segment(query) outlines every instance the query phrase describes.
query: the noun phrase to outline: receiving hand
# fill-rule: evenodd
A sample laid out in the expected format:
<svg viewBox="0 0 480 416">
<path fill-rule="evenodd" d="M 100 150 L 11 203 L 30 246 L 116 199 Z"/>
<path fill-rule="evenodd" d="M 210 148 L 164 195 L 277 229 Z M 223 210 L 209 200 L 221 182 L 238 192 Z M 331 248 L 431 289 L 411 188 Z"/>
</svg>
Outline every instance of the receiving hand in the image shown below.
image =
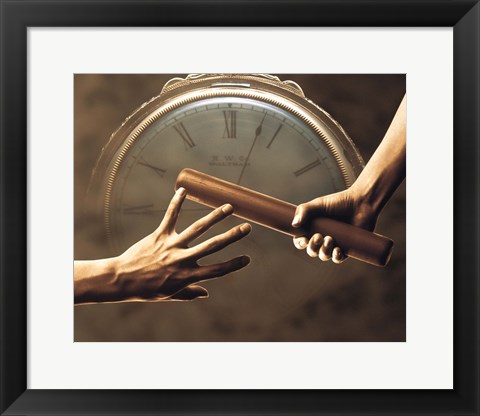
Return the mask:
<svg viewBox="0 0 480 416">
<path fill-rule="evenodd" d="M 179 188 L 173 198 L 159 227 L 152 233 L 132 246 L 117 258 L 118 269 L 117 282 L 121 292 L 121 299 L 126 300 L 155 301 L 176 300 L 191 300 L 201 297 L 208 297 L 208 291 L 195 283 L 219 277 L 238 270 L 249 264 L 250 260 L 249 256 L 240 256 L 222 263 L 202 266 L 198 265 L 197 261 L 202 258 L 218 251 L 246 236 L 251 230 L 251 226 L 246 223 L 235 227 L 224 233 L 211 238 L 191 248 L 187 245 L 203 234 L 214 225 L 232 214 L 234 208 L 228 204 L 216 209 L 206 216 L 197 221 L 179 234 L 174 230 L 181 207 L 186 195 L 185 189 Z"/>
</svg>

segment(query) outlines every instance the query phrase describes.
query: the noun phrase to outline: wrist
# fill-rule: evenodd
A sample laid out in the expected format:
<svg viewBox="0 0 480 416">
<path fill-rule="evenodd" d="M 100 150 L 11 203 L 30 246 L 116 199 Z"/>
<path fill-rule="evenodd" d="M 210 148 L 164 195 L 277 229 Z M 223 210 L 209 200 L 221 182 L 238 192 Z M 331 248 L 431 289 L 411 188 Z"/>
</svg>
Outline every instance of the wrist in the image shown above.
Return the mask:
<svg viewBox="0 0 480 416">
<path fill-rule="evenodd" d="M 106 260 L 108 261 L 107 265 L 109 272 L 109 276 L 110 276 L 108 284 L 109 290 L 112 296 L 118 301 L 124 301 L 129 299 L 130 295 L 127 289 L 125 267 L 123 267 L 125 261 L 121 254 L 120 256 L 114 257 Z"/>
<path fill-rule="evenodd" d="M 118 272 L 118 258 L 109 258 L 100 260 L 75 262 L 75 283 L 74 287 L 75 297 L 75 303 L 94 303 L 119 301 L 123 300 L 123 295 L 119 285 Z"/>
<path fill-rule="evenodd" d="M 379 208 L 379 203 L 373 190 L 367 187 L 363 187 L 358 184 L 354 184 L 349 190 L 352 205 L 354 208 L 352 214 L 352 224 L 363 228 L 372 231 L 375 229 L 376 221 L 381 208 Z"/>
<path fill-rule="evenodd" d="M 354 201 L 355 206 L 359 207 L 359 210 L 373 216 L 378 216 L 383 207 L 383 198 L 379 189 L 378 188 L 378 181 L 364 181 L 360 176 L 357 181 L 351 186 L 352 197 Z"/>
</svg>

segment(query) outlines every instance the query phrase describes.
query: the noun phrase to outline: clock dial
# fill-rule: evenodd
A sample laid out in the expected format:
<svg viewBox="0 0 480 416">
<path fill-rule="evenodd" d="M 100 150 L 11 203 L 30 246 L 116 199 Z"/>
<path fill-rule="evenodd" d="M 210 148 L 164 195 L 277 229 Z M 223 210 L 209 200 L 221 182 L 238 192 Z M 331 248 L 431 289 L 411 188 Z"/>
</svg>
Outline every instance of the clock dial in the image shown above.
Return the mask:
<svg viewBox="0 0 480 416">
<path fill-rule="evenodd" d="M 159 119 L 147 129 L 129 150 L 128 156 L 117 171 L 112 189 L 109 216 L 110 237 L 119 251 L 126 249 L 140 238 L 155 229 L 169 202 L 177 175 L 184 167 L 192 168 L 293 203 L 301 203 L 309 198 L 342 190 L 345 184 L 339 168 L 326 145 L 307 125 L 287 112 L 272 105 L 242 98 L 204 99 L 182 107 Z M 184 218 L 190 221 L 205 214 L 209 209 L 196 204 L 187 202 L 182 212 Z"/>
<path fill-rule="evenodd" d="M 138 129 L 138 120 L 116 151 L 106 171 L 107 188 L 104 210 L 107 233 L 117 255 L 156 228 L 161 220 L 172 196 L 176 178 L 182 169 L 191 168 L 295 204 L 302 203 L 318 196 L 340 191 L 355 179 L 355 169 L 350 160 L 357 158 L 357 165 L 362 163 L 355 152 L 347 152 L 329 125 L 322 125 L 320 134 L 299 116 L 270 102 L 238 96 L 221 96 L 195 100 L 176 107 Z M 284 314 L 303 303 L 323 285 L 322 274 L 328 273 L 328 267 L 319 268 L 319 259 L 311 259 L 294 248 L 290 237 L 254 224 L 251 234 L 239 242 L 200 261 L 204 264 L 220 261 L 242 254 L 249 254 L 252 259 L 251 265 L 232 276 L 209 284 L 209 289 L 221 286 L 221 297 L 212 295 L 209 306 L 225 312 L 226 303 L 238 322 L 281 320 Z M 185 201 L 177 226 L 178 233 L 212 209 L 190 201 Z M 197 243 L 244 221 L 233 216 L 207 232 Z M 255 303 L 257 317 L 248 317 L 248 303 Z M 258 318 L 259 309 L 265 312 Z M 342 168 L 337 156 L 341 156 Z"/>
</svg>

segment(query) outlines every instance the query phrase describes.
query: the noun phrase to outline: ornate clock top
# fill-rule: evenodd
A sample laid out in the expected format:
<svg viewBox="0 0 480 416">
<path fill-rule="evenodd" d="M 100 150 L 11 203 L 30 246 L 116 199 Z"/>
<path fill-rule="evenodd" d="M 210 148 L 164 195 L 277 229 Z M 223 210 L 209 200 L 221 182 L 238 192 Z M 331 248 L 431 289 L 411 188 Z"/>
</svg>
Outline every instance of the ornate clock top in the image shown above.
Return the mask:
<svg viewBox="0 0 480 416">
<path fill-rule="evenodd" d="M 191 74 L 184 78 L 176 77 L 168 81 L 163 88 L 161 94 L 169 93 L 177 89 L 185 87 L 193 87 L 196 85 L 208 83 L 213 87 L 239 86 L 243 85 L 247 88 L 253 87 L 258 84 L 268 85 L 283 89 L 300 97 L 306 98 L 302 88 L 296 82 L 289 80 L 282 81 L 276 76 L 265 74 Z"/>
</svg>

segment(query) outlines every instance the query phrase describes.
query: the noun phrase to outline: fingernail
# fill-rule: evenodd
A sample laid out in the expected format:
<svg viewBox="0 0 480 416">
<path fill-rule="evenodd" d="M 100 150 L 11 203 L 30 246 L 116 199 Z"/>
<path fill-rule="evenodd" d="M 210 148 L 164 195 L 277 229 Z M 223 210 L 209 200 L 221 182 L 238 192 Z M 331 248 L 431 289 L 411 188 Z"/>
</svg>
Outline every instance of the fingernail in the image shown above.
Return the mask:
<svg viewBox="0 0 480 416">
<path fill-rule="evenodd" d="M 299 246 L 302 248 L 306 247 L 307 245 L 306 241 L 303 239 L 299 241 Z"/>
<path fill-rule="evenodd" d="M 185 188 L 181 187 L 177 189 L 177 193 L 179 196 L 183 196 L 187 193 L 186 192 Z"/>
<path fill-rule="evenodd" d="M 300 215 L 296 215 L 293 220 L 292 223 L 293 226 L 296 226 L 300 224 Z"/>
<path fill-rule="evenodd" d="M 231 204 L 227 204 L 223 206 L 221 210 L 224 212 L 222 213 L 229 214 L 233 212 L 233 206 Z"/>
<path fill-rule="evenodd" d="M 321 238 L 320 235 L 316 234 L 315 234 L 313 238 L 314 239 L 314 243 L 317 244 L 319 243 Z"/>
<path fill-rule="evenodd" d="M 245 266 L 249 264 L 251 260 L 250 257 L 246 256 L 243 256 L 242 259 L 242 265 Z"/>
<path fill-rule="evenodd" d="M 252 227 L 251 226 L 251 225 L 247 223 L 240 225 L 240 231 L 245 234 L 250 232 Z"/>
</svg>

